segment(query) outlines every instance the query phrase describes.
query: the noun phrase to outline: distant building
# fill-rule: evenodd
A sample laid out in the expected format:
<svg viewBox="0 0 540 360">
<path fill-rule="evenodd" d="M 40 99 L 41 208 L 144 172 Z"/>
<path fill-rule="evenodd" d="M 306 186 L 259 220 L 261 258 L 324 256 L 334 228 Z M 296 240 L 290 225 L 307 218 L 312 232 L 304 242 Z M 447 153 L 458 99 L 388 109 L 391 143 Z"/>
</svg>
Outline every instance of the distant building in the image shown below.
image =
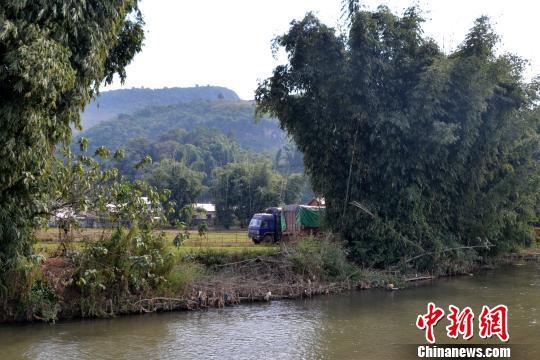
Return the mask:
<svg viewBox="0 0 540 360">
<path fill-rule="evenodd" d="M 320 206 L 324 207 L 325 205 L 325 200 L 324 198 L 320 198 L 314 197 L 306 203 L 306 205 L 311 206 Z"/>
<path fill-rule="evenodd" d="M 75 214 L 71 208 L 65 208 L 59 210 L 53 214 L 50 218 L 48 222 L 49 227 L 60 227 L 63 221 L 65 223 L 78 224 L 79 227 L 84 228 L 95 228 L 106 227 L 108 223 L 97 215 L 92 213 L 84 212 L 85 213 Z"/>
<path fill-rule="evenodd" d="M 77 214 L 70 208 L 65 208 L 57 211 L 50 217 L 48 223 L 49 227 L 60 227 L 64 223 L 77 224 L 78 227 L 85 228 L 100 228 L 110 226 L 109 222 L 105 219 L 99 216 L 95 213 L 89 212 L 84 212 Z"/>
<path fill-rule="evenodd" d="M 207 203 L 196 203 L 191 205 L 195 208 L 195 213 L 193 217 L 193 225 L 197 225 L 205 221 L 208 225 L 214 226 L 216 218 L 216 213 L 215 204 Z"/>
<path fill-rule="evenodd" d="M 111 224 L 108 214 L 113 214 L 118 212 L 121 207 L 115 204 L 110 203 L 105 205 L 106 209 L 106 212 L 100 214 L 94 211 L 75 213 L 71 207 L 68 207 L 57 210 L 50 218 L 48 222 L 49 227 L 58 227 L 65 223 L 77 224 L 78 227 L 85 228 L 97 228 L 110 227 L 114 224 Z M 151 207 L 151 203 L 148 197 L 140 197 L 141 202 L 146 205 L 150 210 Z M 128 221 L 122 221 L 122 224 L 128 224 Z M 159 220 L 159 217 L 154 217 L 154 220 Z M 214 213 L 215 215 L 215 208 Z"/>
</svg>

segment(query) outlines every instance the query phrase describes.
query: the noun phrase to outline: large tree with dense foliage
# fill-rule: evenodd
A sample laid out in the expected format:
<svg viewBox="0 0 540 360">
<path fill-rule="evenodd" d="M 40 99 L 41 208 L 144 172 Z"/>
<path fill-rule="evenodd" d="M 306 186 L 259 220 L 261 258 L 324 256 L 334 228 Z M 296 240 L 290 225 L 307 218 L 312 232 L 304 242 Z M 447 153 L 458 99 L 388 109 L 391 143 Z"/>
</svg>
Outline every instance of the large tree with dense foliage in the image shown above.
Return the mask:
<svg viewBox="0 0 540 360">
<path fill-rule="evenodd" d="M 69 141 L 72 126 L 79 126 L 79 114 L 85 105 L 96 93 L 102 82 L 110 83 L 116 73 L 123 80 L 126 76 L 125 67 L 140 49 L 143 38 L 142 19 L 138 11 L 136 0 L 38 1 L 6 0 L 0 4 L 0 279 L 0 289 L 6 290 L 2 284 L 8 270 L 22 257 L 30 253 L 29 242 L 31 228 L 35 213 L 47 212 L 42 195 L 48 190 L 39 187 L 41 177 L 45 174 L 56 144 Z"/>
<path fill-rule="evenodd" d="M 305 165 L 315 190 L 326 198 L 328 222 L 348 243 L 356 260 L 371 266 L 407 265 L 423 269 L 446 272 L 456 271 L 471 263 L 478 255 L 509 249 L 530 242 L 531 236 L 527 222 L 533 217 L 539 194 L 538 167 L 539 119 L 537 109 L 538 87 L 523 80 L 524 62 L 516 56 L 495 54 L 497 39 L 486 17 L 478 18 L 460 47 L 446 55 L 434 41 L 423 36 L 421 26 L 423 20 L 416 8 L 407 9 L 402 16 L 395 15 L 387 7 L 379 7 L 375 12 L 362 11 L 352 6 L 348 35 L 339 35 L 310 14 L 300 21 L 293 21 L 290 30 L 275 41 L 288 52 L 288 63 L 275 69 L 272 77 L 261 83 L 256 93 L 259 111 L 276 116 L 304 154 Z"/>
</svg>

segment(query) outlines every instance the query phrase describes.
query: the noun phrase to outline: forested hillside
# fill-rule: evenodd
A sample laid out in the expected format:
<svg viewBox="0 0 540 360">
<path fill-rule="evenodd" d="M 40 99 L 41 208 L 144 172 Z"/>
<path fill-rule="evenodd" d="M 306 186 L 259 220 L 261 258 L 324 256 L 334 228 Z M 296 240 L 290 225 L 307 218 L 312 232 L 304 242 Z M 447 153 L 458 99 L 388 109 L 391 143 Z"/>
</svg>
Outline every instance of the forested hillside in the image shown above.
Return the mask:
<svg viewBox="0 0 540 360">
<path fill-rule="evenodd" d="M 73 140 L 73 150 L 79 151 L 81 139 L 89 145 L 87 149 L 89 154 L 100 153 L 106 148 L 115 151 L 122 148 L 123 158 L 106 166 L 118 167 L 119 173 L 131 181 L 144 180 L 161 190 L 168 189 L 171 193 L 169 204 L 175 209 L 169 220 L 182 219 L 189 223 L 190 215 L 190 204 L 196 202 L 214 202 L 218 205 L 221 225 L 228 226 L 236 222 L 244 225 L 253 212 L 260 211 L 267 206 L 304 201 L 312 194 L 310 184 L 303 175 L 303 160 L 295 145 L 290 143 L 276 120 L 269 118 L 256 119 L 254 102 L 240 100 L 232 90 L 216 87 L 198 87 L 154 90 L 136 89 L 106 92 L 99 98 L 100 108 L 93 104 L 85 111 L 85 117 L 89 114 L 112 117 L 80 132 Z M 248 188 L 258 190 L 246 192 Z"/>
<path fill-rule="evenodd" d="M 215 101 L 200 100 L 163 106 L 150 106 L 130 114 L 122 114 L 101 123 L 81 133 L 75 138 L 76 143 L 81 136 L 90 139 L 91 150 L 103 145 L 113 149 L 124 145 L 131 139 L 144 137 L 150 141 L 156 141 L 161 134 L 181 127 L 189 131 L 201 126 L 212 129 L 217 129 L 232 139 L 236 140 L 243 148 L 258 152 L 273 151 L 282 147 L 287 141 L 284 133 L 279 127 L 277 120 L 266 118 L 255 121 L 254 104 L 249 101 L 216 99 Z M 136 107 L 138 94 L 136 90 L 131 101 Z M 128 103 L 128 97 L 124 101 Z"/>
<path fill-rule="evenodd" d="M 118 169 L 121 174 L 131 181 L 144 180 L 161 190 L 167 189 L 174 204 L 168 201 L 164 205 L 172 205 L 175 211 L 169 220 L 181 219 L 189 223 L 191 209 L 189 205 L 195 202 L 215 202 L 218 206 L 220 225 L 229 226 L 236 221 L 244 225 L 253 213 L 263 210 L 265 207 L 304 201 L 313 195 L 309 183 L 303 174 L 302 157 L 293 145 L 288 144 L 273 154 L 257 154 L 243 148 L 235 141 L 218 130 L 199 127 L 190 131 L 179 128 L 160 134 L 154 142 L 143 137 L 135 138 L 126 143 L 120 159 L 113 159 L 111 165 Z M 102 147 L 97 153 L 104 152 Z"/>
<path fill-rule="evenodd" d="M 223 87 L 213 86 L 200 86 L 187 88 L 169 88 L 157 89 L 137 88 L 107 91 L 102 93 L 86 107 L 81 117 L 83 130 L 86 130 L 102 121 L 111 119 L 120 114 L 129 114 L 149 106 L 157 106 L 175 104 L 197 100 L 224 100 L 235 101 L 240 99 L 234 91 Z"/>
</svg>

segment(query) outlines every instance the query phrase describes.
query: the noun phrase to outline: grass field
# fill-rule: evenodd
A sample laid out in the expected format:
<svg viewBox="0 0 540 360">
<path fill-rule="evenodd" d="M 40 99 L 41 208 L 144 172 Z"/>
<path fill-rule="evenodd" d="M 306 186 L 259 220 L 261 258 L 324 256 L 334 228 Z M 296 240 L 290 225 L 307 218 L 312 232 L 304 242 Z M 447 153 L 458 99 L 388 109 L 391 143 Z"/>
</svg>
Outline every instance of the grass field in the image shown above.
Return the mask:
<svg viewBox="0 0 540 360">
<path fill-rule="evenodd" d="M 254 245 L 247 235 L 247 231 L 243 230 L 230 230 L 228 231 L 209 231 L 204 237 L 200 237 L 197 231 L 190 231 L 190 238 L 183 244 L 186 246 L 210 246 L 219 247 L 240 246 L 245 247 Z M 96 240 L 103 236 L 107 236 L 112 233 L 113 229 L 74 229 L 69 235 L 74 242 L 85 240 Z M 58 229 L 49 228 L 51 229 L 40 229 L 34 232 L 39 242 L 59 242 L 60 240 Z M 179 232 L 176 230 L 157 230 L 156 233 L 163 232 L 168 240 L 172 241 Z"/>
<path fill-rule="evenodd" d="M 245 230 L 213 231 L 209 231 L 205 237 L 200 237 L 197 231 L 190 231 L 190 237 L 178 250 L 171 244 L 178 231 L 174 230 L 159 230 L 158 232 L 163 232 L 172 250 L 180 252 L 190 252 L 197 251 L 201 249 L 213 249 L 231 252 L 237 252 L 249 250 L 255 253 L 263 253 L 275 248 L 275 246 L 261 245 L 256 245 L 249 239 Z M 38 241 L 34 246 L 34 250 L 38 253 L 49 255 L 53 254 L 58 248 L 61 242 L 60 241 L 58 229 L 51 228 L 36 230 L 35 234 Z M 71 245 L 75 248 L 81 248 L 83 240 L 96 240 L 103 236 L 107 236 L 112 233 L 113 229 L 75 229 L 69 235 L 72 240 Z"/>
</svg>

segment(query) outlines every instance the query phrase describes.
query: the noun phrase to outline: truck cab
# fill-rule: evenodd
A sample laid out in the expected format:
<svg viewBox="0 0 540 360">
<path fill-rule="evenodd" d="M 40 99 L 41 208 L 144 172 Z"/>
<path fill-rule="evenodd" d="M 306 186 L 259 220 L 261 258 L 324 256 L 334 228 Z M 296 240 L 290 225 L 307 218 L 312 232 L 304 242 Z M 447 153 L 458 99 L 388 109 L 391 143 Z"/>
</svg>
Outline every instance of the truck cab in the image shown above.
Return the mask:
<svg viewBox="0 0 540 360">
<path fill-rule="evenodd" d="M 259 213 L 253 215 L 248 227 L 248 236 L 252 239 L 254 243 L 258 244 L 262 242 L 266 242 L 269 243 L 274 241 L 276 230 L 274 216 L 273 214 L 265 213 Z"/>
</svg>

